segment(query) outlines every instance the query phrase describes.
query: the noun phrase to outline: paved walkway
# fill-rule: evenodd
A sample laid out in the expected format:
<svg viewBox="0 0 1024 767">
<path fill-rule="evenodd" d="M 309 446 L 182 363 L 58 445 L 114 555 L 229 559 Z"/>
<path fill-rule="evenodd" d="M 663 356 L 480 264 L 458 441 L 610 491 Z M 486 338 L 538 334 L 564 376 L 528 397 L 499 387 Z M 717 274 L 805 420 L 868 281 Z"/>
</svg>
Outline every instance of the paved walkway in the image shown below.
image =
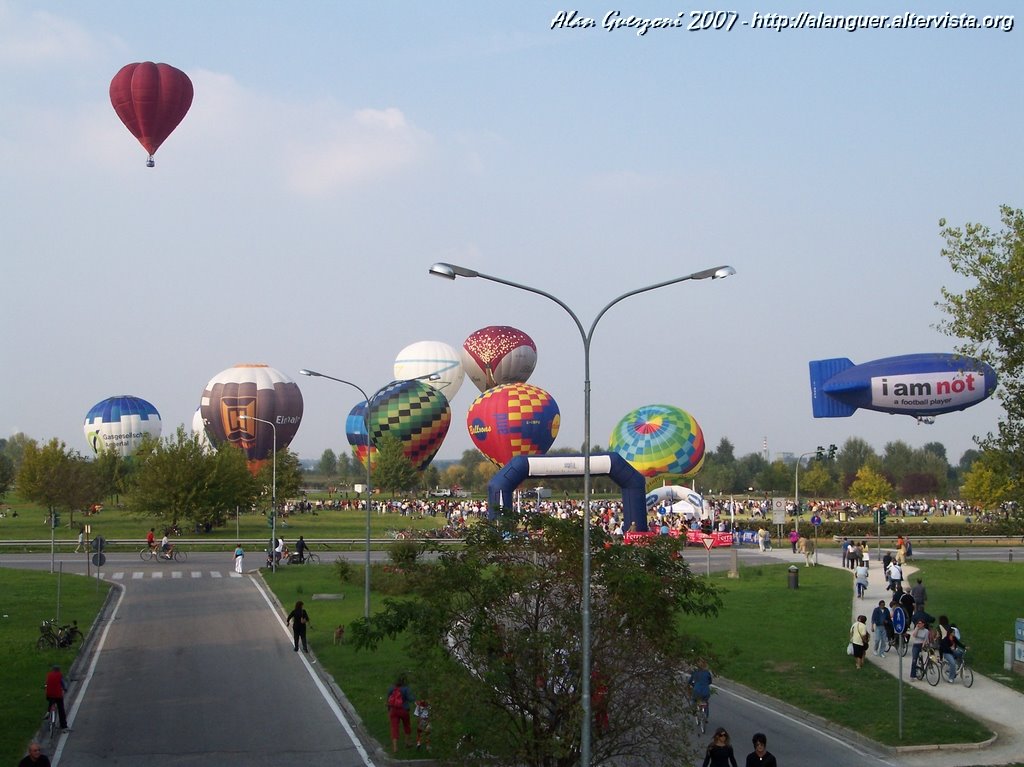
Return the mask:
<svg viewBox="0 0 1024 767">
<path fill-rule="evenodd" d="M 975 682 L 969 690 L 960 683 L 950 684 L 943 679 L 936 688 L 923 681 L 910 683 L 910 653 L 903 660 L 903 677 L 905 684 L 938 698 L 990 726 L 997 736 L 987 744 L 952 745 L 897 748 L 900 763 L 912 767 L 928 765 L 946 767 L 974 767 L 980 765 L 1002 765 L 1024 761 L 1024 695 L 975 672 Z M 869 629 L 871 611 L 883 598 L 887 605 L 892 593 L 886 591 L 880 556 L 872 549 L 868 590 L 862 599 L 857 599 L 851 570 L 852 622 L 860 613 L 867 616 Z M 866 659 L 895 677 L 899 672 L 898 653 L 890 652 L 883 658 L 874 656 L 869 649 Z M 842 568 L 841 554 L 837 549 L 818 550 L 818 565 Z M 913 584 L 916 567 L 908 564 L 904 569 L 904 584 Z M 784 554 L 802 567 L 804 563 L 803 555 L 791 555 L 787 549 Z M 904 699 L 904 717 L 913 717 L 913 711 L 909 710 Z M 935 612 L 935 601 L 930 612 Z"/>
</svg>

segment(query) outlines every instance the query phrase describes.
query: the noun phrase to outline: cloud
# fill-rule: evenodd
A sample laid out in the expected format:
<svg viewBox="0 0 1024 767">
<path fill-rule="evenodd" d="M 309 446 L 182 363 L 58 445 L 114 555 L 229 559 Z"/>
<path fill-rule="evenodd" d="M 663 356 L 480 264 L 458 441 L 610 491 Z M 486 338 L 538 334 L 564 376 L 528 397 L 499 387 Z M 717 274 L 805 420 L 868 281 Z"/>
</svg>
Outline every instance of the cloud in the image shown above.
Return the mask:
<svg viewBox="0 0 1024 767">
<path fill-rule="evenodd" d="M 29 14 L 21 15 L 12 3 L 0 2 L 0 66 L 14 65 L 31 68 L 94 58 L 100 49 L 93 35 L 71 20 L 45 11 L 35 11 Z"/>
<path fill-rule="evenodd" d="M 284 167 L 288 189 L 302 195 L 319 196 L 395 174 L 415 165 L 432 144 L 429 135 L 409 123 L 403 113 L 397 108 L 377 109 L 364 108 L 347 115 L 334 113 L 332 109 L 314 109 L 314 123 L 324 127 L 323 138 L 310 136 L 288 142 L 285 150 Z"/>
</svg>

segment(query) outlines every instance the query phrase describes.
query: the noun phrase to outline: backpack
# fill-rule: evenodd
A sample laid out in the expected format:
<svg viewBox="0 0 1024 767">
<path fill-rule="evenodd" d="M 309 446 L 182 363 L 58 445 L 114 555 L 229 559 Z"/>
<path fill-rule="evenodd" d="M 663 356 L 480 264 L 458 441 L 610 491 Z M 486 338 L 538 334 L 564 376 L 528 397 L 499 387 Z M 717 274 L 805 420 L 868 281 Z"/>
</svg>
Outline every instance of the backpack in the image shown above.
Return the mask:
<svg viewBox="0 0 1024 767">
<path fill-rule="evenodd" d="M 404 696 L 401 687 L 396 686 L 389 695 L 387 701 L 388 708 L 404 708 Z"/>
</svg>

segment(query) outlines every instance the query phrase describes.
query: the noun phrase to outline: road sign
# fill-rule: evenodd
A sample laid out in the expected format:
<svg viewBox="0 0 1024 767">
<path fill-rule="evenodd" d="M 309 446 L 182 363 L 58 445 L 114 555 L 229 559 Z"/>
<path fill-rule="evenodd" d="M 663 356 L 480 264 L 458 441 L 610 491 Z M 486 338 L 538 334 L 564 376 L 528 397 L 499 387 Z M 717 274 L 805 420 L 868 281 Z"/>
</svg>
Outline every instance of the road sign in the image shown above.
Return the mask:
<svg viewBox="0 0 1024 767">
<path fill-rule="evenodd" d="M 92 555 L 92 562 L 96 567 L 101 567 L 105 564 L 106 556 L 102 552 L 98 552 Z"/>
<path fill-rule="evenodd" d="M 105 538 L 102 536 L 96 536 L 91 542 L 91 546 L 94 551 L 98 552 L 102 552 L 104 548 L 105 544 Z"/>
<path fill-rule="evenodd" d="M 711 536 L 704 535 L 706 536 L 702 536 L 702 543 L 706 549 L 706 550 L 710 552 L 714 545 L 715 539 Z"/>
<path fill-rule="evenodd" d="M 820 526 L 822 523 L 821 517 L 816 514 L 811 517 L 811 521 L 812 525 L 816 526 Z"/>
<path fill-rule="evenodd" d="M 904 610 L 900 607 L 895 607 L 892 618 L 894 631 L 898 634 L 902 634 L 906 629 L 906 615 Z"/>
</svg>

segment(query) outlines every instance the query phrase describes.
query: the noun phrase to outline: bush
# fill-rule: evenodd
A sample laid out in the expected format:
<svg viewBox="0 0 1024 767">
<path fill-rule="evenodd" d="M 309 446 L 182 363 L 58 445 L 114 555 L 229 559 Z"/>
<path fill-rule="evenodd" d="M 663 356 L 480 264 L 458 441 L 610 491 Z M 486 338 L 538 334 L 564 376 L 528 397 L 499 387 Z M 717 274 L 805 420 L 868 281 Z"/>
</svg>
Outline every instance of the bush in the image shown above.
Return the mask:
<svg viewBox="0 0 1024 767">
<path fill-rule="evenodd" d="M 347 560 L 340 557 L 335 560 L 334 565 L 335 572 L 342 583 L 350 582 L 353 574 L 353 568 L 351 563 Z"/>
<path fill-rule="evenodd" d="M 388 548 L 388 556 L 395 567 L 405 571 L 414 568 L 422 551 L 422 545 L 419 541 L 406 539 L 396 541 Z"/>
</svg>

